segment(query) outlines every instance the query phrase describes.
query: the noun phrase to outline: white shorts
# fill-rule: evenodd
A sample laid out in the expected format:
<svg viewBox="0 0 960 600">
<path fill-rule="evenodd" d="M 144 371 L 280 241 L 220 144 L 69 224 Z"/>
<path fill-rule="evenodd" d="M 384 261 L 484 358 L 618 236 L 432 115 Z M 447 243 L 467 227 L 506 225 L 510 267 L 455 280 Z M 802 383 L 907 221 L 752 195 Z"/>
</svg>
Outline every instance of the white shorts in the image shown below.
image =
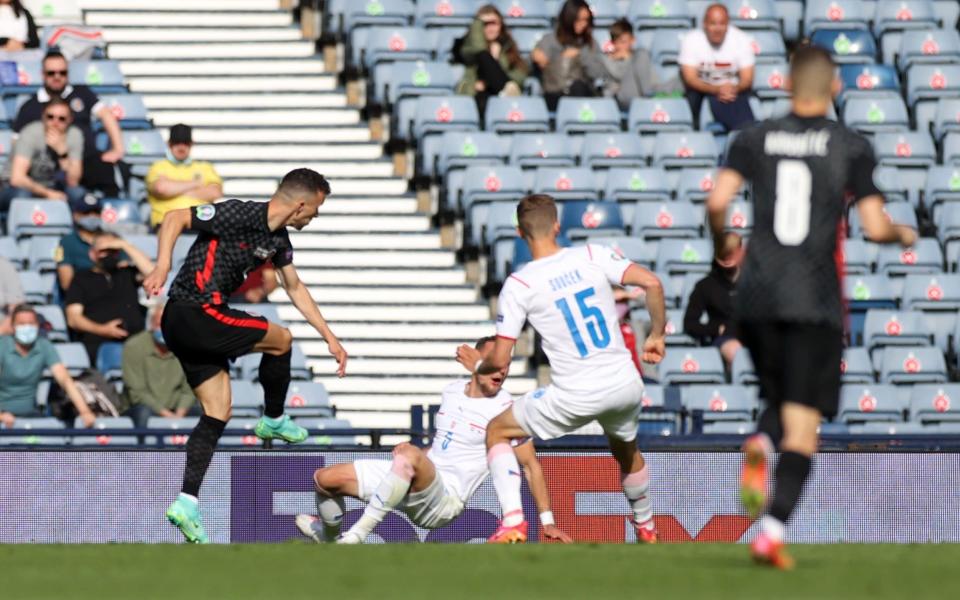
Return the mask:
<svg viewBox="0 0 960 600">
<path fill-rule="evenodd" d="M 544 440 L 554 439 L 574 432 L 596 419 L 606 435 L 629 443 L 636 438 L 643 391 L 643 382 L 639 379 L 618 389 L 589 397 L 572 395 L 562 391 L 551 385 L 533 391 L 516 400 L 512 408 L 514 416 L 520 426 L 529 434 Z"/>
<path fill-rule="evenodd" d="M 410 493 L 396 508 L 406 514 L 415 525 L 428 529 L 434 529 L 444 526 L 461 514 L 464 509 L 464 504 L 458 497 L 450 493 L 444 484 L 441 472 L 437 471 L 435 480 L 424 490 Z M 380 483 L 390 471 L 392 462 L 388 460 L 358 460 L 353 463 L 357 479 L 359 495 L 361 500 L 368 502 L 375 492 Z"/>
</svg>

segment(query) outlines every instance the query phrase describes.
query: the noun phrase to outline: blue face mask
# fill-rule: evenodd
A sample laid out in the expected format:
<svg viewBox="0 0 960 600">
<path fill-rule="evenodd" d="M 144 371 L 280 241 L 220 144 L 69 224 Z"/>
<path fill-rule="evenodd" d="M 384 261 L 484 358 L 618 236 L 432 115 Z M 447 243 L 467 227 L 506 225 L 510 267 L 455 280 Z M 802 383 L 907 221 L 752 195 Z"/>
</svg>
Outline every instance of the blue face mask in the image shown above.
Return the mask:
<svg viewBox="0 0 960 600">
<path fill-rule="evenodd" d="M 176 158 L 168 148 L 166 151 L 166 158 L 171 162 L 176 165 L 190 165 L 193 159 L 188 156 L 185 160 L 180 160 Z"/>
<path fill-rule="evenodd" d="M 38 325 L 16 325 L 14 336 L 17 342 L 25 346 L 30 346 L 34 344 L 38 336 L 39 330 Z"/>
<path fill-rule="evenodd" d="M 166 347 L 165 340 L 161 329 L 153 330 L 152 334 L 155 342 L 160 345 Z"/>
<path fill-rule="evenodd" d="M 99 231 L 102 227 L 102 219 L 98 216 L 85 216 L 80 218 L 76 222 L 77 226 L 81 229 L 92 232 Z"/>
</svg>

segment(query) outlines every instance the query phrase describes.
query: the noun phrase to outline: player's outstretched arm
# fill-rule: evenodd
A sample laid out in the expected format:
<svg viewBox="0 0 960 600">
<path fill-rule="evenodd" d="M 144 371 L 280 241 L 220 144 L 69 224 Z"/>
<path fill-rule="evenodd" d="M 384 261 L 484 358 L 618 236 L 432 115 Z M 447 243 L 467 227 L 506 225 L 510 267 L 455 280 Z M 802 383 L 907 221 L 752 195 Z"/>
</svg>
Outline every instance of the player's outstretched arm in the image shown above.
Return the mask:
<svg viewBox="0 0 960 600">
<path fill-rule="evenodd" d="M 734 169 L 724 168 L 718 172 L 713 189 L 707 199 L 706 205 L 709 223 L 714 242 L 715 256 L 720 257 L 728 256 L 733 249 L 724 247 L 725 242 L 733 243 L 725 235 L 726 212 L 731 202 L 744 182 L 743 176 Z"/>
<path fill-rule="evenodd" d="M 523 468 L 524 474 L 527 480 L 541 519 L 543 535 L 547 538 L 565 543 L 572 543 L 574 539 L 555 525 L 551 509 L 548 490 L 541 466 L 537 459 L 534 444 L 531 440 L 515 448 L 515 452 L 519 463 Z"/>
<path fill-rule="evenodd" d="M 306 319 L 310 325 L 314 327 L 327 343 L 330 354 L 336 359 L 338 364 L 337 375 L 341 377 L 345 376 L 348 355 L 336 335 L 332 332 L 306 287 L 301 281 L 295 268 L 292 264 L 288 264 L 278 269 L 282 284 L 293 304 Z"/>
<path fill-rule="evenodd" d="M 480 375 L 488 375 L 509 366 L 515 341 L 498 335 L 493 349 L 486 355 L 482 355 L 480 351 L 469 345 L 464 344 L 458 347 L 456 354 L 457 361 L 461 364 L 471 373 L 476 373 Z"/>
<path fill-rule="evenodd" d="M 633 262 L 622 275 L 622 284 L 626 286 L 637 286 L 643 289 L 646 295 L 646 306 L 651 319 L 651 330 L 643 346 L 642 361 L 655 365 L 661 361 L 665 353 L 665 334 L 666 320 L 664 292 L 662 283 L 657 275 Z"/>
<path fill-rule="evenodd" d="M 173 251 L 176 241 L 182 232 L 190 226 L 192 211 L 186 208 L 172 210 L 166 213 L 162 222 L 158 235 L 158 248 L 156 265 L 143 282 L 144 289 L 148 297 L 160 294 L 165 284 L 171 268 Z"/>
<path fill-rule="evenodd" d="M 857 206 L 860 216 L 863 230 L 868 239 L 877 243 L 899 243 L 905 247 L 911 246 L 916 242 L 917 234 L 912 228 L 900 225 L 894 225 L 883 211 L 884 200 L 882 196 L 872 195 L 863 198 L 858 201 Z"/>
</svg>

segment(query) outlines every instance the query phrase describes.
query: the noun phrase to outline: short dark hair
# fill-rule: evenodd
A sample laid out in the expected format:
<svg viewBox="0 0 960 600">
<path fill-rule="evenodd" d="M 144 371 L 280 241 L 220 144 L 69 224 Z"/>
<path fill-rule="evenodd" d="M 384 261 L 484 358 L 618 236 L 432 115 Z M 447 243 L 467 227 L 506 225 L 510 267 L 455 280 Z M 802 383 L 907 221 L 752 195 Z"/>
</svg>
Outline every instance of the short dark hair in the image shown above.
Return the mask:
<svg viewBox="0 0 960 600">
<path fill-rule="evenodd" d="M 72 121 L 73 112 L 68 102 L 64 99 L 56 96 L 52 96 L 43 106 L 44 113 L 47 108 L 59 106 L 63 106 L 67 107 L 69 113 Z"/>
<path fill-rule="evenodd" d="M 15 320 L 18 315 L 26 313 L 33 314 L 35 318 L 39 320 L 39 316 L 37 312 L 34 307 L 30 305 L 25 303 L 21 303 L 16 305 L 11 312 L 10 317 L 11 317 L 11 321 Z"/>
<path fill-rule="evenodd" d="M 820 97 L 829 98 L 832 94 L 832 84 L 835 76 L 836 64 L 828 51 L 822 48 L 807 43 L 798 47 L 791 57 L 790 64 L 790 74 L 793 96 L 810 97 Z"/>
<path fill-rule="evenodd" d="M 492 336 L 485 336 L 478 339 L 474 346 L 476 350 L 481 350 L 487 343 L 491 343 L 496 341 L 496 336 L 490 335 Z"/>
<path fill-rule="evenodd" d="M 556 222 L 558 213 L 555 200 L 547 194 L 532 194 L 523 198 L 517 207 L 517 220 L 518 226 L 525 239 L 541 238 L 547 236 Z"/>
<path fill-rule="evenodd" d="M 58 49 L 54 48 L 47 51 L 42 60 L 43 65 L 48 59 L 55 58 L 60 58 L 68 62 L 66 56 Z"/>
<path fill-rule="evenodd" d="M 324 177 L 324 176 L 309 168 L 299 168 L 291 171 L 286 174 L 281 181 L 278 187 L 278 192 L 294 195 L 298 193 L 315 193 L 319 192 L 323 193 L 325 197 L 331 195 L 331 190 L 329 182 Z"/>
<path fill-rule="evenodd" d="M 609 30 L 611 41 L 615 40 L 620 36 L 626 34 L 633 35 L 633 26 L 627 18 L 621 18 L 612 23 Z"/>
</svg>

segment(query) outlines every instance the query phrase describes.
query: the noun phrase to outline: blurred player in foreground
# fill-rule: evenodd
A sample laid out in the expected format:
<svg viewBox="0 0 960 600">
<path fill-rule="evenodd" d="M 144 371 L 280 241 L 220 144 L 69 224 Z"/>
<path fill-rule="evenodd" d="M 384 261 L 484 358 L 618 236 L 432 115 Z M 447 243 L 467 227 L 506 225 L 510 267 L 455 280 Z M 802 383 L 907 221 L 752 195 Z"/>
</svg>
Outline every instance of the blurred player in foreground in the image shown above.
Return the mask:
<svg viewBox="0 0 960 600">
<path fill-rule="evenodd" d="M 432 447 L 427 451 L 405 443 L 394 448 L 392 460 L 360 460 L 319 469 L 314 473 L 319 517 L 303 514 L 297 516 L 296 523 L 302 533 L 317 542 L 332 541 L 343 544 L 361 544 L 392 509 L 399 508 L 418 526 L 429 529 L 441 528 L 462 513 L 467 502 L 488 474 L 485 439 L 487 423 L 512 403 L 512 397 L 502 387 L 509 365 L 492 373 L 453 382 L 443 390 L 442 403 L 436 417 L 437 432 Z M 568 543 L 573 540 L 554 525 L 546 484 L 532 442 L 528 440 L 516 448 L 542 521 L 544 537 Z M 341 536 L 340 529 L 345 509 L 344 496 L 359 498 L 368 504 L 358 522 Z M 494 337 L 479 339 L 475 347 L 483 356 L 493 348 Z"/>
<path fill-rule="evenodd" d="M 290 378 L 292 336 L 289 330 L 262 317 L 230 308 L 225 302 L 243 282 L 247 273 L 271 259 L 293 304 L 328 343 L 328 349 L 339 363 L 338 376 L 345 375 L 347 355 L 336 336 L 331 331 L 293 265 L 293 250 L 286 227 L 303 228 L 314 218 L 330 192 L 329 184 L 321 175 L 309 169 L 295 169 L 285 176 L 269 202 L 232 200 L 166 212 L 159 231 L 157 268 L 142 283 L 149 297 L 160 293 L 171 269 L 173 248 L 179 235 L 187 228 L 200 232 L 172 284 L 161 324 L 164 341 L 181 363 L 189 383 L 204 410 L 186 445 L 186 460 L 182 490 L 165 515 L 191 543 L 207 543 L 198 503 L 199 489 L 218 442 L 231 415 L 230 360 L 249 353 L 262 352 L 258 378 L 264 392 L 264 414 L 254 431 L 262 439 L 281 439 L 291 444 L 305 441 L 308 432 L 283 413 Z"/>
<path fill-rule="evenodd" d="M 717 256 L 721 261 L 736 251 L 736 239 L 723 231 L 728 205 L 745 181 L 752 184 L 755 222 L 738 285 L 734 309 L 744 344 L 752 356 L 767 407 L 759 419 L 758 432 L 744 444 L 745 463 L 741 478 L 741 496 L 749 513 L 754 517 L 767 510 L 750 551 L 756 561 L 788 570 L 794 563 L 783 547 L 785 524 L 796 506 L 818 445 L 818 430 L 822 417 L 837 413 L 844 316 L 838 267 L 838 232 L 846 210 L 846 194 L 850 194 L 860 215 L 866 236 L 875 242 L 911 245 L 917 240 L 914 230 L 892 225 L 883 211 L 883 197 L 872 179 L 876 163 L 870 143 L 860 135 L 825 117 L 840 86 L 831 56 L 823 49 L 804 47 L 796 51 L 791 61 L 792 115 L 764 122 L 742 131 L 735 139 L 707 203 Z M 775 471 L 774 496 L 767 507 L 767 457 L 776 448 L 782 451 Z"/>
<path fill-rule="evenodd" d="M 665 314 L 663 289 L 658 277 L 608 247 L 593 244 L 572 248 L 561 248 L 556 240 L 560 230 L 554 198 L 540 194 L 524 197 L 517 208 L 519 234 L 528 242 L 534 259 L 507 279 L 499 296 L 496 341 L 493 351 L 486 357 L 465 344 L 458 349 L 458 359 L 469 371 L 483 376 L 498 372 L 510 363 L 513 347 L 527 319 L 540 335 L 552 370 L 552 384 L 525 395 L 491 422 L 487 431 L 488 463 L 503 512 L 501 525 L 489 541 L 501 543 L 526 542 L 527 525 L 521 507 L 517 459 L 509 441 L 530 436 L 550 440 L 567 434 L 596 419 L 607 436 L 612 453 L 621 470 L 623 489 L 633 511 L 632 521 L 640 542 L 653 543 L 657 538 L 649 493 L 649 473 L 635 442 L 644 385 L 621 334 L 611 285 L 643 287 L 652 330 L 643 347 L 643 361 L 658 364 L 664 355 Z"/>
</svg>

